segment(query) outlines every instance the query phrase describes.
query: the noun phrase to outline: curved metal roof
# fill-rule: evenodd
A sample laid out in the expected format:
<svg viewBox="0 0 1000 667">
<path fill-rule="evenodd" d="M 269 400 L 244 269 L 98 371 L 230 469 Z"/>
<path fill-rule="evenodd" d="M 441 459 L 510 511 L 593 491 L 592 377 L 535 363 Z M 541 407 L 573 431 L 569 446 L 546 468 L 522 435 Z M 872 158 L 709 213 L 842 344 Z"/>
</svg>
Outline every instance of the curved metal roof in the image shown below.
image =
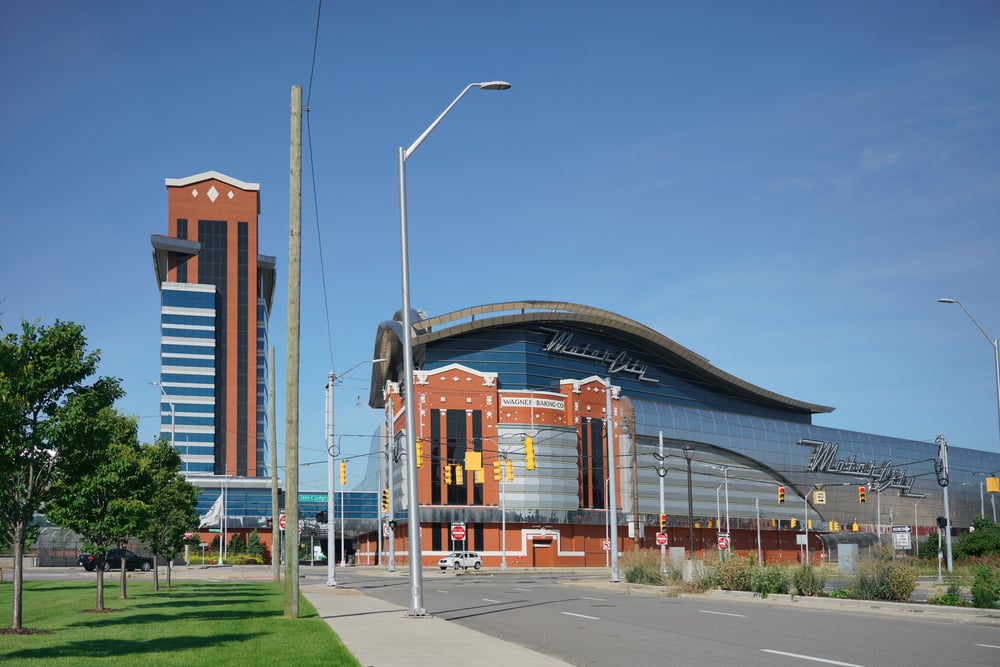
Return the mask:
<svg viewBox="0 0 1000 667">
<path fill-rule="evenodd" d="M 529 300 L 480 305 L 432 317 L 420 319 L 415 310 L 412 317 L 415 367 L 419 368 L 422 349 L 429 343 L 475 331 L 523 324 L 548 323 L 573 324 L 605 335 L 623 337 L 642 347 L 652 356 L 659 356 L 719 385 L 758 401 L 801 412 L 820 413 L 832 412 L 834 408 L 790 398 L 751 384 L 712 365 L 707 359 L 648 327 L 626 317 L 599 308 L 566 302 Z M 390 369 L 398 379 L 402 371 L 402 336 L 401 313 L 397 312 L 393 320 L 379 324 L 373 357 L 389 360 L 373 366 L 369 405 L 383 408 L 382 391 Z"/>
</svg>

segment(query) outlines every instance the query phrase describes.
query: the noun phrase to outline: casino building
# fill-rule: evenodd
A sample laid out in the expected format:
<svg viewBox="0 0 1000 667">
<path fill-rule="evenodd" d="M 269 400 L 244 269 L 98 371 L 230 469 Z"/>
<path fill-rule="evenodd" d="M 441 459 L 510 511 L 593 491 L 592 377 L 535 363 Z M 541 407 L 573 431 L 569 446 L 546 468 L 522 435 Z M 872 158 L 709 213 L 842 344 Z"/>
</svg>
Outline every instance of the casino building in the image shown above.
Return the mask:
<svg viewBox="0 0 1000 667">
<path fill-rule="evenodd" d="M 742 553 L 761 551 L 766 562 L 801 560 L 804 537 L 813 563 L 835 556 L 836 543 L 882 540 L 893 545 L 892 527 L 915 529 L 920 538 L 935 530 L 943 513 L 946 476 L 953 530 L 965 530 L 980 512 L 993 519 L 1000 454 L 813 425 L 813 417 L 834 409 L 780 395 L 726 373 L 701 356 L 640 323 L 605 310 L 565 302 L 523 301 L 479 306 L 432 317 L 413 312 L 417 462 L 417 480 L 407 479 L 402 371 L 401 314 L 378 326 L 373 357 L 386 360 L 373 365 L 369 406 L 384 409 L 391 437 L 373 440 L 373 459 L 385 462 L 379 472 L 383 528 L 355 538 L 360 552 L 391 551 L 395 563 L 407 562 L 407 485 L 418 484 L 423 565 L 433 565 L 449 550 L 478 551 L 487 566 L 605 566 L 611 516 L 617 517 L 618 552 L 655 547 L 662 520 L 669 545 L 689 550 L 693 536 L 695 558 L 712 557 L 719 547 L 719 533 L 729 534 L 730 549 Z M 453 525 L 464 526 L 464 541 L 452 540 Z"/>
</svg>

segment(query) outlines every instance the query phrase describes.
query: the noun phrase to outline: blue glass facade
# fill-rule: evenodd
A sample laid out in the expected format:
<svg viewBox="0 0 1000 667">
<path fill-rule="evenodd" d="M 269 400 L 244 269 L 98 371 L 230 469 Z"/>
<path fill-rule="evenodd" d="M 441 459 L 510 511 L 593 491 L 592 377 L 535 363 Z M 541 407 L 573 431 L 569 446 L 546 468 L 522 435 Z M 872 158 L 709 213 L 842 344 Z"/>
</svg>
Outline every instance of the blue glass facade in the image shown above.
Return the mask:
<svg viewBox="0 0 1000 667">
<path fill-rule="evenodd" d="M 161 290 L 161 368 L 160 385 L 165 396 L 161 396 L 161 437 L 173 443 L 182 456 L 182 471 L 189 475 L 211 473 L 214 469 L 216 411 L 215 400 L 215 379 L 216 351 L 215 347 L 216 295 L 214 286 L 182 283 L 164 283 Z"/>
<path fill-rule="evenodd" d="M 813 416 L 833 410 L 769 392 L 713 367 L 701 357 L 640 324 L 606 311 L 564 303 L 518 302 L 507 313 L 493 304 L 415 322 L 415 358 L 420 369 L 433 370 L 456 364 L 498 376 L 500 390 L 560 391 L 561 381 L 608 377 L 620 389 L 623 423 L 616 454 L 620 475 L 619 489 L 621 509 L 630 518 L 648 526 L 659 519 L 660 473 L 664 473 L 664 501 L 668 515 L 687 518 L 687 464 L 683 448 L 692 448 L 691 472 L 696 521 L 742 527 L 759 518 L 765 522 L 808 521 L 815 531 L 838 525 L 885 532 L 890 524 L 933 526 L 944 512 L 943 494 L 947 482 L 952 526 L 967 527 L 980 512 L 991 518 L 995 499 L 982 492 L 985 478 L 1000 472 L 1000 454 L 948 446 L 949 470 L 948 480 L 939 469 L 939 444 L 814 425 Z M 525 513 L 560 520 L 545 483 L 537 482 L 537 493 L 527 492 L 516 501 Z M 375 353 L 398 360 L 397 326 L 386 322 L 380 328 Z M 385 378 L 374 369 L 371 405 L 382 408 L 375 386 Z M 785 503 L 778 502 L 777 487 L 785 487 Z M 859 488 L 865 487 L 867 502 L 860 502 Z M 545 447 L 539 443 L 539 458 L 544 461 Z M 662 443 L 663 463 L 657 458 Z"/>
</svg>

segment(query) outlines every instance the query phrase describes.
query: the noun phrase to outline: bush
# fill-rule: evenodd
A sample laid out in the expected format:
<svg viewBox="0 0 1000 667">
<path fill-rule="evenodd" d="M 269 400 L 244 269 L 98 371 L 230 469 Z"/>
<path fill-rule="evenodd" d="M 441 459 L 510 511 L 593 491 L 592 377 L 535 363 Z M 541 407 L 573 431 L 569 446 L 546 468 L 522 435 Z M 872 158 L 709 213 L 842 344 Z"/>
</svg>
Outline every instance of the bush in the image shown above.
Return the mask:
<svg viewBox="0 0 1000 667">
<path fill-rule="evenodd" d="M 978 608 L 983 608 L 992 609 L 997 607 L 997 600 L 1000 595 L 1000 580 L 998 580 L 992 569 L 984 566 L 976 566 L 976 572 L 973 584 L 971 590 L 973 605 Z"/>
<path fill-rule="evenodd" d="M 719 584 L 724 590 L 743 591 L 751 591 L 751 582 L 753 578 L 753 566 L 748 559 L 734 555 L 720 562 L 717 568 Z"/>
<path fill-rule="evenodd" d="M 915 570 L 909 566 L 899 562 L 879 558 L 862 562 L 858 567 L 858 576 L 856 585 L 852 589 L 856 596 L 861 599 L 896 601 L 905 601 L 910 599 L 916 586 L 917 576 Z"/>
<path fill-rule="evenodd" d="M 798 594 L 804 596 L 813 596 L 821 594 L 825 585 L 825 580 L 822 576 L 817 568 L 807 565 L 803 565 L 795 570 L 792 575 L 792 580 Z"/>
<path fill-rule="evenodd" d="M 944 606 L 965 606 L 965 602 L 961 595 L 960 587 L 955 584 L 950 584 L 945 594 L 928 596 L 928 603 Z"/>
<path fill-rule="evenodd" d="M 781 566 L 772 566 L 764 567 L 754 566 L 749 589 L 765 598 L 770 594 L 784 594 L 788 592 L 789 586 L 789 582 L 786 568 Z"/>
<path fill-rule="evenodd" d="M 638 556 L 626 556 L 623 568 L 626 582 L 660 586 L 666 583 L 667 576 L 660 572 L 660 560 L 658 555 L 654 556 L 649 553 L 644 553 Z"/>
</svg>

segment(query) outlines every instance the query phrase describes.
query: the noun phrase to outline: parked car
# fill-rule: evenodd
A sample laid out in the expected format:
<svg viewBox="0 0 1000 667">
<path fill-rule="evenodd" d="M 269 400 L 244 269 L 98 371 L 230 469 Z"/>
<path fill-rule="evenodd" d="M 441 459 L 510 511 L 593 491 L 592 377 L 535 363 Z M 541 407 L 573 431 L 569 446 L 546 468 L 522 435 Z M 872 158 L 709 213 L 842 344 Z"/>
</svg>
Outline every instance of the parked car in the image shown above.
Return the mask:
<svg viewBox="0 0 1000 667">
<path fill-rule="evenodd" d="M 113 548 L 108 551 L 107 557 L 103 559 L 99 556 L 88 554 L 81 554 L 76 561 L 88 571 L 94 571 L 100 562 L 104 571 L 122 568 L 122 549 Z M 141 570 L 146 571 L 151 571 L 153 567 L 153 558 L 140 556 L 129 550 L 124 550 L 125 556 L 125 567 L 127 571 Z"/>
<path fill-rule="evenodd" d="M 454 569 L 467 569 L 471 567 L 478 571 L 482 566 L 482 560 L 476 552 L 453 552 L 439 560 L 439 566 L 441 570 Z"/>
</svg>

